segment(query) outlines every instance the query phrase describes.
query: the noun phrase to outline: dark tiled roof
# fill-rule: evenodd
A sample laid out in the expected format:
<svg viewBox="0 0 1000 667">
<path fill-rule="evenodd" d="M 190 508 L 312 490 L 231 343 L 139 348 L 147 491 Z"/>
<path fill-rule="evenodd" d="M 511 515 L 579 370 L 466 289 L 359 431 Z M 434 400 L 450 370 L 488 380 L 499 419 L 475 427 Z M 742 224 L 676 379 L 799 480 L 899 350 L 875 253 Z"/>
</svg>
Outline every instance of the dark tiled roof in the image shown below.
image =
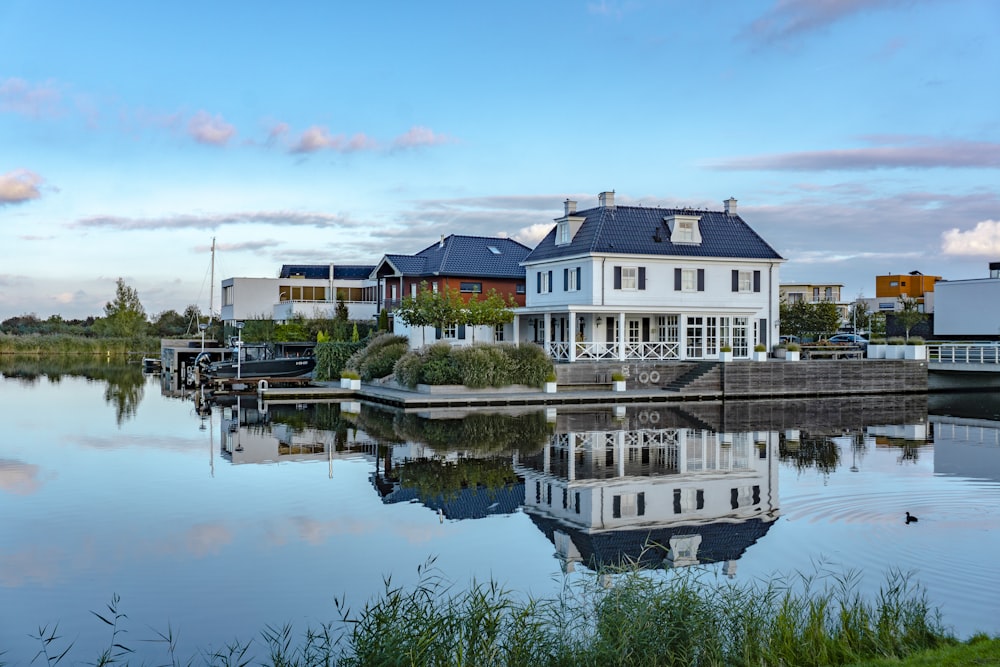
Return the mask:
<svg viewBox="0 0 1000 667">
<path fill-rule="evenodd" d="M 497 278 L 523 278 L 526 272 L 520 264 L 532 250 L 525 245 L 508 238 L 451 235 L 413 255 L 386 255 L 385 260 L 390 262 L 402 274 L 410 276 L 469 276 Z M 493 252 L 491 247 L 498 251 Z"/>
<path fill-rule="evenodd" d="M 495 489 L 475 488 L 463 488 L 456 495 L 446 498 L 440 494 L 426 499 L 420 495 L 419 490 L 411 487 L 395 486 L 391 492 L 383 496 L 383 503 L 388 504 L 403 502 L 421 502 L 430 509 L 441 512 L 447 519 L 476 519 L 495 514 L 512 514 L 520 508 L 524 501 L 525 492 L 523 482 Z"/>
<path fill-rule="evenodd" d="M 591 533 L 555 520 L 529 512 L 532 520 L 550 541 L 554 541 L 554 530 L 568 534 L 581 555 L 583 562 L 593 568 L 637 563 L 644 567 L 656 568 L 661 566 L 669 548 L 670 538 L 698 535 L 702 538 L 696 556 L 700 563 L 718 562 L 739 559 L 745 551 L 767 533 L 773 522 L 757 518 L 736 522 L 721 521 L 702 525 L 686 525 L 628 529 Z"/>
<path fill-rule="evenodd" d="M 714 211 L 636 207 L 632 206 L 595 207 L 572 215 L 586 218 L 570 244 L 555 246 L 556 226 L 552 229 L 524 261 L 531 262 L 587 253 L 614 253 L 693 257 L 747 258 L 756 259 L 782 259 L 780 255 L 737 215 Z M 700 244 L 673 244 L 670 240 L 670 232 L 664 224 L 664 217 L 686 214 L 700 216 L 699 227 L 702 240 Z M 661 240 L 655 241 L 656 229 Z"/>
<path fill-rule="evenodd" d="M 307 279 L 330 279 L 329 265 L 283 265 L 279 274 L 279 278 L 289 278 L 295 276 L 300 276 Z M 340 265 L 334 264 L 334 279 L 348 279 L 361 280 L 367 278 L 373 269 L 375 265 Z"/>
</svg>

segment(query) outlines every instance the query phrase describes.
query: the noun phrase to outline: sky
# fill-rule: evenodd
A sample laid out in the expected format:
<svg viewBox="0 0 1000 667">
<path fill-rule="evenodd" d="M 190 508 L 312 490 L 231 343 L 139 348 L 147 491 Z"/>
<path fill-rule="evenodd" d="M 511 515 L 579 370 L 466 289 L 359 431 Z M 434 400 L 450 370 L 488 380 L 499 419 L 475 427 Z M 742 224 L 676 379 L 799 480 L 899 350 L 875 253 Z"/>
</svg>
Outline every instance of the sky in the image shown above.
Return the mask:
<svg viewBox="0 0 1000 667">
<path fill-rule="evenodd" d="M 24 314 L 71 319 L 101 315 L 119 277 L 136 290 L 148 314 L 219 303 L 219 282 L 228 277 L 276 277 L 282 264 L 375 263 L 386 253 L 414 253 L 448 234 L 509 236 L 533 247 L 561 214 L 567 197 L 590 209 L 601 191 L 615 191 L 616 203 L 720 209 L 734 196 L 741 216 L 782 255 L 781 282 L 843 283 L 845 298 L 874 295 L 875 275 L 917 272 L 952 279 L 988 277 L 988 263 L 1000 258 L 1000 3 L 993 0 L 637 0 L 467 2 L 147 2 L 4 0 L 0 4 L 0 320 Z M 210 290 L 212 239 L 216 239 L 214 290 Z"/>
</svg>

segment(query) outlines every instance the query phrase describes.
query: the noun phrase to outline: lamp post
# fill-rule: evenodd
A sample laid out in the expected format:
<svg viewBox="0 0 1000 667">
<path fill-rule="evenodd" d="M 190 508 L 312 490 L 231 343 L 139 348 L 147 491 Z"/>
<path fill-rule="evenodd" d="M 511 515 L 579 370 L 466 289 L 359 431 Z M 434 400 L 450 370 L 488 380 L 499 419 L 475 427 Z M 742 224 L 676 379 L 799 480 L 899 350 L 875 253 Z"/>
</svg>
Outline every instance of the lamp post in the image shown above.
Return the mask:
<svg viewBox="0 0 1000 667">
<path fill-rule="evenodd" d="M 241 379 L 241 369 L 242 347 L 242 331 L 245 325 L 245 322 L 236 322 L 235 326 L 238 330 L 237 355 L 237 379 Z"/>
<path fill-rule="evenodd" d="M 201 352 L 204 353 L 205 349 L 205 332 L 208 327 L 208 323 L 199 323 L 199 329 L 201 333 Z"/>
</svg>

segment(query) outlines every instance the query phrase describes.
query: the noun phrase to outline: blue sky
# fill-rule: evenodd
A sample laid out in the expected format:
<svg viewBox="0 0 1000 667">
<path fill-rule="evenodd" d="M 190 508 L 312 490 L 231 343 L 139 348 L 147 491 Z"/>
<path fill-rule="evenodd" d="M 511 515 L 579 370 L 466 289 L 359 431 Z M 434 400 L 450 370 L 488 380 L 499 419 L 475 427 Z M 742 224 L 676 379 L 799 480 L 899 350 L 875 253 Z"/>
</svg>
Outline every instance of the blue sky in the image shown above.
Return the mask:
<svg viewBox="0 0 1000 667">
<path fill-rule="evenodd" d="M 136 289 L 149 315 L 194 304 L 207 311 L 211 239 L 217 238 L 216 278 L 276 276 L 282 263 L 374 263 L 385 253 L 413 253 L 449 233 L 508 235 L 532 246 L 560 214 L 566 197 L 593 207 L 601 190 L 616 190 L 616 203 L 719 208 L 732 195 L 742 216 L 787 259 L 781 281 L 840 282 L 847 296 L 874 295 L 874 275 L 917 271 L 953 279 L 987 276 L 987 262 L 1000 260 L 1000 4 L 994 0 L 756 0 L 537 2 L 245 2 L 173 3 L 6 0 L 0 4 L 0 319 L 27 313 L 75 318 L 101 314 L 120 276 Z"/>
</svg>

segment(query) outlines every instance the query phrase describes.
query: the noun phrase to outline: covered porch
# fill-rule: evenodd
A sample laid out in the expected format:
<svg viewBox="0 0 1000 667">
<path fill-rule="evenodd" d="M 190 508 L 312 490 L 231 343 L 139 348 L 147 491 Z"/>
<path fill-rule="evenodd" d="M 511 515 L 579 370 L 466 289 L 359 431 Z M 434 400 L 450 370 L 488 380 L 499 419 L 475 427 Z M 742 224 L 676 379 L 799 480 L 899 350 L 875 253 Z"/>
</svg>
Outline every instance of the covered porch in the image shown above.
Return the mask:
<svg viewBox="0 0 1000 667">
<path fill-rule="evenodd" d="M 557 311 L 547 310 L 535 312 L 520 309 L 516 320 L 518 341 L 540 344 L 553 360 L 564 362 L 607 360 L 614 361 L 650 361 L 700 359 L 718 359 L 721 346 L 728 345 L 732 350 L 733 358 L 749 358 L 755 344 L 761 341 L 761 332 L 767 332 L 766 321 L 754 319 L 753 313 L 671 312 L 632 312 L 624 310 L 597 310 L 580 307 Z"/>
</svg>

